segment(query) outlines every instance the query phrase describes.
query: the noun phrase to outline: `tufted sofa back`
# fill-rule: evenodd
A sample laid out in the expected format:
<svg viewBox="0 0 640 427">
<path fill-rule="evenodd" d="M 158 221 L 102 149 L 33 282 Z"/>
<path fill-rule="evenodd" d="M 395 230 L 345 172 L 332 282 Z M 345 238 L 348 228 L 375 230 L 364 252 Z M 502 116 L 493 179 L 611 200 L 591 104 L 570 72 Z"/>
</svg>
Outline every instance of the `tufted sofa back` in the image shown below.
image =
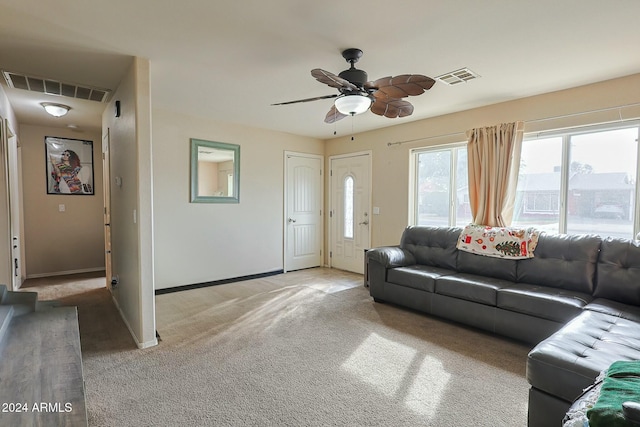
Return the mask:
<svg viewBox="0 0 640 427">
<path fill-rule="evenodd" d="M 458 271 L 466 273 L 512 281 L 516 282 L 516 269 L 518 261 L 516 260 L 492 257 L 461 251 L 458 256 Z"/>
<path fill-rule="evenodd" d="M 504 279 L 522 283 L 566 289 L 590 294 L 597 298 L 603 298 L 627 304 L 640 306 L 640 242 L 626 239 L 607 238 L 603 240 L 599 235 L 577 235 L 541 234 L 533 258 L 522 260 L 510 260 L 486 257 L 457 250 L 456 245 L 462 229 L 458 227 L 410 226 L 405 229 L 399 246 L 413 255 L 417 264 L 439 267 L 457 271 Z"/>
<path fill-rule="evenodd" d="M 594 298 L 604 298 L 632 305 L 640 305 L 640 242 L 625 239 L 607 238 L 602 242 L 597 272 L 597 278 Z"/>
<path fill-rule="evenodd" d="M 418 264 L 433 266 L 456 270 L 458 251 L 456 247 L 457 241 L 462 229 L 455 227 L 408 226 L 405 230 L 402 236 L 400 247 L 413 254 Z"/>
<path fill-rule="evenodd" d="M 534 253 L 534 258 L 518 261 L 517 272 L 517 282 L 559 288 L 592 294 L 594 290 L 599 250 L 602 240 L 598 235 L 569 235 L 549 234 L 541 233 L 538 243 Z"/>
</svg>

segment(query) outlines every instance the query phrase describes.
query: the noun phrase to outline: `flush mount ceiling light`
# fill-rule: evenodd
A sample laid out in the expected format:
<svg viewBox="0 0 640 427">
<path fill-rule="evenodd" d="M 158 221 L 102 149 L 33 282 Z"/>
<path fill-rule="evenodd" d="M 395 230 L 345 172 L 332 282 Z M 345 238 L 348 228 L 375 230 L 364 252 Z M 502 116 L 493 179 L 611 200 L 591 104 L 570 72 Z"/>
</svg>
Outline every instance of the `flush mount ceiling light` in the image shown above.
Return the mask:
<svg viewBox="0 0 640 427">
<path fill-rule="evenodd" d="M 345 115 L 355 115 L 360 114 L 366 112 L 370 108 L 372 101 L 368 96 L 357 94 L 353 94 L 351 95 L 346 95 L 338 97 L 335 101 L 335 106 L 337 110 L 341 113 Z"/>
<path fill-rule="evenodd" d="M 49 103 L 43 103 L 41 104 L 47 113 L 55 117 L 61 117 L 67 114 L 71 107 L 63 104 Z"/>
</svg>

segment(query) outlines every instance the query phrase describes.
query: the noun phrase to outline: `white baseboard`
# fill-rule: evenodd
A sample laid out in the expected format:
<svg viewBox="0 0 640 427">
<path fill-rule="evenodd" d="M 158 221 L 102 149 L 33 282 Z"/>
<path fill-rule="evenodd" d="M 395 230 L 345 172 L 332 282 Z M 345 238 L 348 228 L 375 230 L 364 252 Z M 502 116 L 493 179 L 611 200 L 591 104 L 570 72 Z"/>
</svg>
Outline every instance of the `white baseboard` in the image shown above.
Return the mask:
<svg viewBox="0 0 640 427">
<path fill-rule="evenodd" d="M 111 293 L 112 299 L 122 318 L 136 344 L 139 349 L 143 349 L 159 345 L 158 344 L 157 337 L 154 337 L 154 339 L 146 342 L 140 342 L 136 334 L 135 334 L 128 321 L 121 309 L 118 302 L 112 292 Z"/>
<path fill-rule="evenodd" d="M 69 275 L 84 273 L 96 272 L 101 271 L 105 271 L 105 267 L 100 267 L 96 268 L 93 268 L 74 270 L 54 272 L 44 273 L 31 274 L 27 275 L 25 279 L 29 279 L 58 276 Z"/>
</svg>

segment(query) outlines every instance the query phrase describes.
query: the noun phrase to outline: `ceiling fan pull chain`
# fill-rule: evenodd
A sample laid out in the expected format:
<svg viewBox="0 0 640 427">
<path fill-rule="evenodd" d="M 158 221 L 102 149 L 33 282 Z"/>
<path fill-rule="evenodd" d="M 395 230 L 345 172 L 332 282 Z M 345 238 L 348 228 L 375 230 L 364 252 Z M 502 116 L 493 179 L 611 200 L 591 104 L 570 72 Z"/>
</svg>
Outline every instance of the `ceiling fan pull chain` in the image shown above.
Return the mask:
<svg viewBox="0 0 640 427">
<path fill-rule="evenodd" d="M 354 140 L 354 123 L 355 117 L 354 119 L 355 115 L 353 114 L 351 115 L 352 119 L 351 118 L 352 124 L 351 122 L 352 127 L 351 134 L 352 132 L 351 139 L 353 142 Z"/>
</svg>

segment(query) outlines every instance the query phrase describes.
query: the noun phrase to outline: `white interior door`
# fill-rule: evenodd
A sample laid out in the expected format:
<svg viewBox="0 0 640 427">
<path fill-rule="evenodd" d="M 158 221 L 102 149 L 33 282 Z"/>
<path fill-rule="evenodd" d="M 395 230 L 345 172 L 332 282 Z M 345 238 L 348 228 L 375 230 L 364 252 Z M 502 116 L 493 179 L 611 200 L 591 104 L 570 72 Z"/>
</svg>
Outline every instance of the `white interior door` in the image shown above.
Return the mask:
<svg viewBox="0 0 640 427">
<path fill-rule="evenodd" d="M 21 237 L 21 208 L 22 203 L 20 190 L 20 165 L 19 161 L 20 153 L 16 137 L 12 132 L 7 122 L 5 122 L 5 129 L 7 141 L 7 151 L 8 157 L 7 161 L 8 173 L 8 193 L 10 225 L 12 263 L 12 286 L 13 290 L 17 290 L 21 287 L 23 280 L 22 258 Z"/>
<path fill-rule="evenodd" d="M 0 224 L 0 274 L 0 283 L 7 285 L 12 290 L 18 290 L 22 283 L 22 273 L 21 226 L 20 206 L 21 196 L 19 190 L 19 172 L 17 139 L 10 129 L 8 121 L 0 117 L 0 212 L 2 212 Z"/>
<path fill-rule="evenodd" d="M 4 130 L 4 119 L 0 116 L 0 284 L 11 286 L 13 274 L 13 259 L 11 247 L 11 239 L 9 192 L 7 139 Z"/>
<path fill-rule="evenodd" d="M 284 226 L 285 234 L 285 261 L 284 270 L 288 271 L 314 267 L 322 265 L 322 248 L 323 244 L 322 233 L 322 217 L 323 189 L 322 180 L 323 160 L 322 156 L 285 152 L 285 222 Z"/>
<path fill-rule="evenodd" d="M 358 153 L 353 155 L 331 158 L 331 247 L 330 258 L 332 267 L 362 274 L 364 273 L 364 250 L 370 247 L 370 183 L 371 153 Z"/>
</svg>

